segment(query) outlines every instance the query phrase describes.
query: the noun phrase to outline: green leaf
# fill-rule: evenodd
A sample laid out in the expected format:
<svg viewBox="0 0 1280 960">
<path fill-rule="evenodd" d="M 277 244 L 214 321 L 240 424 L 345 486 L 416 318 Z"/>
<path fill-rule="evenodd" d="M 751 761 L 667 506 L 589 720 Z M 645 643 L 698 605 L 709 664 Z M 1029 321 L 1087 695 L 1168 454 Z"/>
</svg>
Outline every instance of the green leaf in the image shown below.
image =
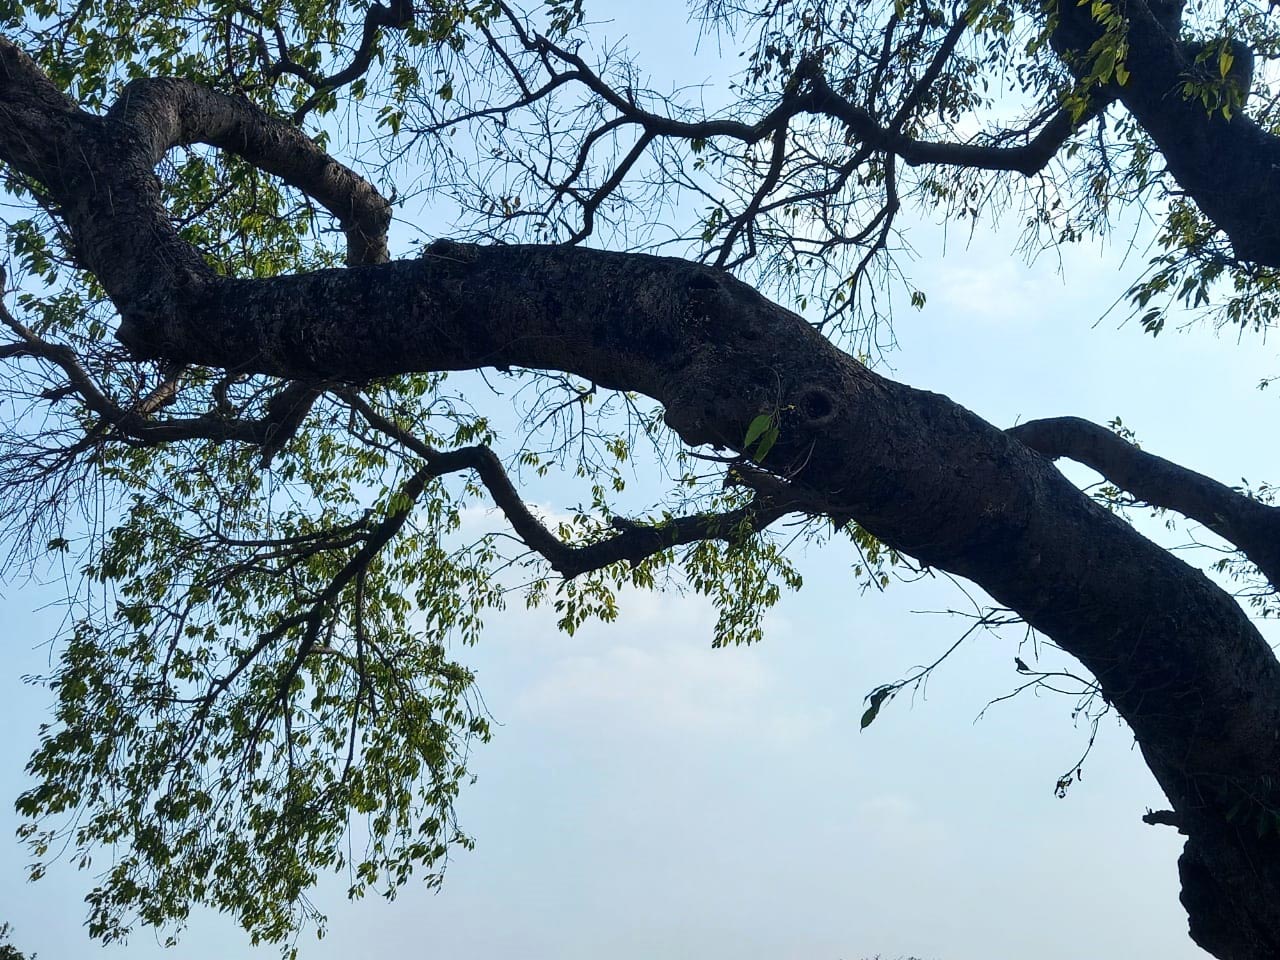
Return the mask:
<svg viewBox="0 0 1280 960">
<path fill-rule="evenodd" d="M 1117 52 L 1114 47 L 1108 47 L 1100 52 L 1095 63 L 1094 74 L 1100 82 L 1107 82 L 1113 77 L 1116 62 Z"/>
<path fill-rule="evenodd" d="M 761 439 L 755 454 L 755 459 L 762 462 L 778 439 L 780 431 L 776 425 L 772 425 L 765 433 Z"/>
<path fill-rule="evenodd" d="M 773 416 L 769 413 L 761 413 L 750 422 L 743 442 L 744 448 L 750 448 L 773 424 Z"/>
<path fill-rule="evenodd" d="M 862 715 L 859 728 L 864 731 L 876 718 L 883 704 L 897 691 L 893 685 L 882 685 L 871 692 L 867 698 L 869 705 Z"/>
</svg>

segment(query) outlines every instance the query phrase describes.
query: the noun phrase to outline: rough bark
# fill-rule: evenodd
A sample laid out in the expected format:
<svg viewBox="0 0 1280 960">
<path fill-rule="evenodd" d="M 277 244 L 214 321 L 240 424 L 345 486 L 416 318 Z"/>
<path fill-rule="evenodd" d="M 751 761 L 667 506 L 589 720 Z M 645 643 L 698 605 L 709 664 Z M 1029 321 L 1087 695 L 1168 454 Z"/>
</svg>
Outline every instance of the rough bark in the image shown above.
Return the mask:
<svg viewBox="0 0 1280 960">
<path fill-rule="evenodd" d="M 664 404 L 667 423 L 688 443 L 740 449 L 749 424 L 763 410 L 777 415 L 781 433 L 765 464 L 788 481 L 807 509 L 853 518 L 881 540 L 927 564 L 971 579 L 1083 662 L 1127 722 L 1188 837 L 1181 872 L 1193 936 L 1223 960 L 1262 960 L 1280 956 L 1280 834 L 1256 828 L 1280 809 L 1280 664 L 1239 606 L 1223 590 L 1081 494 L 1039 453 L 945 397 L 880 378 L 819 335 L 805 321 L 720 271 L 678 260 L 571 248 L 434 244 L 418 259 L 261 280 L 217 278 L 177 236 L 163 211 L 151 165 L 170 145 L 199 141 L 234 150 L 307 190 L 326 190 L 355 227 L 355 262 L 368 263 L 365 222 L 353 212 L 368 185 L 340 166 L 289 167 L 285 129 L 246 105 L 167 83 L 134 90 L 135 100 L 99 118 L 82 112 L 58 93 L 14 46 L 0 39 L 0 159 L 45 184 L 72 232 L 79 261 L 103 283 L 123 318 L 118 335 L 134 356 L 312 381 L 362 381 L 412 371 L 515 366 L 567 371 L 605 386 L 642 392 Z"/>
</svg>

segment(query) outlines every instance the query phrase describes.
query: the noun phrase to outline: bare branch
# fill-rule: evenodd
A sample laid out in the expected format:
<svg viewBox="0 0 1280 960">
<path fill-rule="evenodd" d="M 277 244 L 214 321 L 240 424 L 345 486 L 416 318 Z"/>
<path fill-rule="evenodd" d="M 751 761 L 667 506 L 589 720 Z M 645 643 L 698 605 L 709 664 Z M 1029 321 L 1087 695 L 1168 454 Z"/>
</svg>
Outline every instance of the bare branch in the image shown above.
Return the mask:
<svg viewBox="0 0 1280 960">
<path fill-rule="evenodd" d="M 415 15 L 413 0 L 392 0 L 389 7 L 375 0 L 366 12 L 360 43 L 350 63 L 344 68 L 327 77 L 320 76 L 282 54 L 275 68 L 278 73 L 290 73 L 303 79 L 316 90 L 294 113 L 291 119 L 299 124 L 324 96 L 354 81 L 364 75 L 372 64 L 380 29 L 404 30 L 413 24 Z"/>
<path fill-rule="evenodd" d="M 478 445 L 440 452 L 416 438 L 373 409 L 363 398 L 350 393 L 344 397 L 373 428 L 396 440 L 428 461 L 429 466 L 441 474 L 466 469 L 474 470 L 520 539 L 567 579 L 623 561 L 634 566 L 653 555 L 672 548 L 712 538 L 731 542 L 758 532 L 789 512 L 805 508 L 799 497 L 778 496 L 784 486 L 775 480 L 768 496 L 760 492 L 754 501 L 736 510 L 687 516 L 656 524 L 642 523 L 614 517 L 612 525 L 618 534 L 593 544 L 570 545 L 559 538 L 533 513 L 518 492 L 497 456 L 488 446 Z"/>
<path fill-rule="evenodd" d="M 906 115 L 896 116 L 891 125 L 882 125 L 870 111 L 839 95 L 828 83 L 818 62 L 811 58 L 801 58 L 787 92 L 773 109 L 755 123 L 727 119 L 683 120 L 647 111 L 608 84 L 582 57 L 544 38 L 522 34 L 529 49 L 553 57 L 572 67 L 571 75 L 617 111 L 655 136 L 673 137 L 690 140 L 723 137 L 751 145 L 786 126 L 792 118 L 802 115 L 825 116 L 842 122 L 857 139 L 874 148 L 893 153 L 912 166 L 927 163 L 985 169 L 1016 171 L 1028 176 L 1040 172 L 1077 126 L 1065 111 L 1059 113 L 1024 146 L 1014 147 L 959 143 L 921 141 L 897 132 Z M 963 30 L 955 29 L 953 45 Z M 941 69 L 941 61 L 935 61 L 931 69 Z"/>
<path fill-rule="evenodd" d="M 149 446 L 194 439 L 238 442 L 261 446 L 266 464 L 294 435 L 324 386 L 309 382 L 292 382 L 269 400 L 263 418 L 251 419 L 230 416 L 217 409 L 196 418 L 153 419 L 154 412 L 175 401 L 183 368 L 171 364 L 165 379 L 145 396 L 129 407 L 119 405 L 94 379 L 71 347 L 42 339 L 14 317 L 0 301 L 0 322 L 20 338 L 18 342 L 0 345 L 0 359 L 31 356 L 55 365 L 68 378 L 65 386 L 46 391 L 43 398 L 52 400 L 74 395 L 100 419 L 100 424 L 86 435 L 68 454 L 114 439 Z"/>
</svg>

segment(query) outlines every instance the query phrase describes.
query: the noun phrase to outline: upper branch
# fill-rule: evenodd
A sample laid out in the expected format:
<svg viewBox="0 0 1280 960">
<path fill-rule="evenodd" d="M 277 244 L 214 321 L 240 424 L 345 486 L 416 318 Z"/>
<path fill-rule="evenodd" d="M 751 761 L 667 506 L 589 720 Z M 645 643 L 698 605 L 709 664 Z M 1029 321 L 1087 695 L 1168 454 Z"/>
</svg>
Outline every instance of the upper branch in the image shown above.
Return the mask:
<svg viewBox="0 0 1280 960">
<path fill-rule="evenodd" d="M 322 76 L 291 59 L 282 45 L 279 61 L 273 67 L 275 74 L 289 73 L 299 77 L 314 88 L 314 93 L 293 113 L 293 120 L 298 123 L 312 110 L 324 95 L 356 80 L 367 72 L 373 61 L 379 34 L 382 29 L 404 30 L 413 24 L 415 15 L 413 0 L 391 0 L 389 7 L 375 0 L 366 12 L 361 39 L 350 63 L 344 68 L 328 76 Z"/>
<path fill-rule="evenodd" d="M 800 115 L 821 116 L 842 122 L 854 137 L 872 148 L 892 153 L 911 165 L 926 163 L 1018 172 L 1029 176 L 1041 171 L 1078 125 L 1065 110 L 1059 113 L 1024 145 L 1016 147 L 919 140 L 900 132 L 911 97 L 888 125 L 880 122 L 872 112 L 840 95 L 830 86 L 817 59 L 802 57 L 785 92 L 775 107 L 754 123 L 727 119 L 684 120 L 646 110 L 599 76 L 581 56 L 539 36 L 519 32 L 529 49 L 569 64 L 572 75 L 624 117 L 654 135 L 692 140 L 724 137 L 752 145 L 785 128 L 792 119 Z M 935 74 L 959 37 L 960 29 L 953 31 L 929 70 Z"/>
</svg>

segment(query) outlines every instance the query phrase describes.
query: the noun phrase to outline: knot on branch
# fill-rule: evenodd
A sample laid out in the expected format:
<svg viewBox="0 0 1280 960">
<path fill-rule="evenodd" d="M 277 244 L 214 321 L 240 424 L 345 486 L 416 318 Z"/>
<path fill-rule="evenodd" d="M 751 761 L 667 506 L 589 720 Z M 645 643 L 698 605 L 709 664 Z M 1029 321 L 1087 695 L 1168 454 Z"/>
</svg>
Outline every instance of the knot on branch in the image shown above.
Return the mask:
<svg viewBox="0 0 1280 960">
<path fill-rule="evenodd" d="M 804 387 L 797 393 L 794 405 L 797 414 L 805 428 L 820 428 L 832 422 L 837 418 L 839 408 L 835 397 L 831 391 L 820 385 L 812 384 Z"/>
</svg>

